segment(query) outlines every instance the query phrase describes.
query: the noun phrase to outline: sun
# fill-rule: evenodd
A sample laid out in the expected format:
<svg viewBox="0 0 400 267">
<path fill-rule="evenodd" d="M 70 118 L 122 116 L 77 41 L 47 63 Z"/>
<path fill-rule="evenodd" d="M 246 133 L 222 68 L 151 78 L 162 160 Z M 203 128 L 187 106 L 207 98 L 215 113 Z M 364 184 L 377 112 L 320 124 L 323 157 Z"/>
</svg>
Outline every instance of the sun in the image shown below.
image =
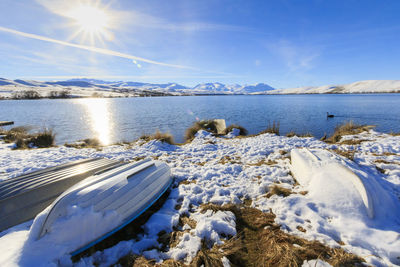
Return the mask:
<svg viewBox="0 0 400 267">
<path fill-rule="evenodd" d="M 74 19 L 83 31 L 91 33 L 100 33 L 106 30 L 109 26 L 109 17 L 105 11 L 93 6 L 86 5 L 82 5 L 72 10 L 70 14 L 71 18 Z"/>
<path fill-rule="evenodd" d="M 77 27 L 77 30 L 72 37 L 74 38 L 80 35 L 81 39 L 81 42 L 86 42 L 88 38 L 91 44 L 94 44 L 97 40 L 103 42 L 105 39 L 110 40 L 112 39 L 112 35 L 110 29 L 112 27 L 111 22 L 111 14 L 108 12 L 106 7 L 101 7 L 97 4 L 83 3 L 69 10 L 67 16 L 74 21 L 73 22 L 74 27 Z"/>
</svg>

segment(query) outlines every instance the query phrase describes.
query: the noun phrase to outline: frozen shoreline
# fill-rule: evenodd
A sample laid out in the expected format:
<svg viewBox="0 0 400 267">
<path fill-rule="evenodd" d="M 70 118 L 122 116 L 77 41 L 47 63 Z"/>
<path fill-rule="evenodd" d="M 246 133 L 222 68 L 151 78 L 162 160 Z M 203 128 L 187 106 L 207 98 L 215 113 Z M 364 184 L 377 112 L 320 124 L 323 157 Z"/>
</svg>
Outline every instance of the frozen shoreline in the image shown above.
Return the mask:
<svg viewBox="0 0 400 267">
<path fill-rule="evenodd" d="M 0 143 L 0 180 L 9 179 L 24 173 L 80 159 L 98 157 L 122 160 L 131 160 L 145 157 L 156 158 L 169 164 L 177 183 L 186 180 L 192 183 L 182 183 L 172 190 L 167 200 L 159 211 L 154 214 L 144 226 L 144 233 L 135 240 L 123 241 L 115 246 L 82 259 L 76 265 L 92 265 L 96 262 L 102 266 L 116 263 L 119 258 L 129 253 L 138 254 L 159 261 L 171 258 L 189 263 L 201 246 L 201 240 L 205 239 L 217 244 L 225 240 L 224 236 L 235 236 L 235 218 L 228 212 L 207 213 L 200 214 L 198 208 L 201 204 L 212 203 L 221 205 L 230 203 L 239 204 L 246 200 L 252 200 L 252 207 L 267 212 L 271 209 L 276 216 L 275 222 L 279 224 L 285 232 L 311 240 L 317 240 L 329 246 L 339 246 L 365 259 L 367 263 L 380 266 L 400 264 L 400 260 L 393 253 L 400 245 L 400 222 L 387 222 L 383 220 L 373 225 L 364 220 L 349 220 L 345 213 L 333 213 L 331 209 L 322 204 L 316 204 L 308 195 L 297 194 L 305 189 L 296 183 L 290 172 L 290 151 L 294 148 L 305 147 L 344 151 L 355 150 L 354 161 L 361 167 L 374 172 L 381 178 L 379 182 L 392 196 L 400 197 L 400 137 L 369 131 L 353 136 L 346 136 L 341 140 L 368 140 L 355 145 L 336 144 L 330 145 L 313 138 L 285 137 L 267 134 L 252 137 L 227 139 L 214 137 L 203 131 L 190 143 L 182 146 L 171 145 L 157 141 L 144 142 L 140 141 L 127 145 L 117 145 L 96 149 L 76 149 L 62 146 L 48 149 L 12 150 L 10 144 Z M 0 255 L 0 265 L 31 263 L 46 264 L 69 263 L 69 257 L 56 248 L 50 253 L 43 252 L 27 253 L 25 241 L 29 222 L 0 233 L 0 249 L 8 252 Z M 180 240 L 176 247 L 161 252 L 157 234 L 161 231 L 170 232 L 184 214 L 198 223 L 195 228 L 185 225 L 189 231 Z M 285 197 L 275 195 L 269 198 L 265 197 L 273 183 L 292 190 L 295 193 Z M 400 214 L 400 201 L 396 201 L 399 208 L 394 214 Z M 296 229 L 300 224 L 307 232 Z M 25 245 L 25 254 L 19 255 Z M 174 209 L 178 203 L 180 209 Z"/>
</svg>

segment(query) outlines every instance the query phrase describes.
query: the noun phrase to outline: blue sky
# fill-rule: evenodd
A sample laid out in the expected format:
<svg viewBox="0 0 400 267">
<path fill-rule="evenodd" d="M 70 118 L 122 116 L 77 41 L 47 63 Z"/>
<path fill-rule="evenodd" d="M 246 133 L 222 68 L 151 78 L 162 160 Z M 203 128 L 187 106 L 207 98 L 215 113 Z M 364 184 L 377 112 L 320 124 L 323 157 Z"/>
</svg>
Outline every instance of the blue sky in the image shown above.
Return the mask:
<svg viewBox="0 0 400 267">
<path fill-rule="evenodd" d="M 126 0 L 91 1 L 79 0 L 1 0 L 0 5 L 0 77 L 15 79 L 57 80 L 75 77 L 93 77 L 108 80 L 117 80 L 155 82 L 176 82 L 186 85 L 193 85 L 204 82 L 214 82 L 248 84 L 263 82 L 277 88 L 346 83 L 371 79 L 400 79 L 400 1 L 394 0 L 371 1 L 367 0 L 345 0 L 341 1 L 321 0 L 277 0 L 273 1 L 225 0 L 167 0 L 130 1 Z M 96 18 L 100 26 L 83 24 L 92 23 L 90 16 L 76 17 L 76 10 L 83 6 L 94 7 L 102 12 L 105 22 Z M 97 36 L 91 40 L 90 34 Z"/>
</svg>

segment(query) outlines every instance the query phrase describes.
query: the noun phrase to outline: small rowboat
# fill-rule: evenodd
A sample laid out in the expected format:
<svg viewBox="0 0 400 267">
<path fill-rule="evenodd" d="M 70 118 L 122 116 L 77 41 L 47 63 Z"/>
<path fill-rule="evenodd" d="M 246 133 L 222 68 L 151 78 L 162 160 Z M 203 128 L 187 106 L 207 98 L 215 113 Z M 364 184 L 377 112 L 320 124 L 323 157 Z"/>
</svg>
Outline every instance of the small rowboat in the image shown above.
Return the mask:
<svg viewBox="0 0 400 267">
<path fill-rule="evenodd" d="M 101 158 L 80 160 L 26 174 L 0 182 L 0 231 L 34 218 L 39 213 L 49 205 L 60 195 L 66 190 L 75 184 L 96 173 L 102 171 L 121 165 L 122 163 L 117 161 Z"/>
<path fill-rule="evenodd" d="M 67 244 L 69 253 L 73 256 L 81 253 L 122 228 L 135 219 L 145 211 L 166 192 L 172 182 L 169 166 L 162 162 L 148 159 L 135 163 L 130 163 L 88 178 L 73 186 L 61 195 L 45 210 L 36 217 L 31 227 L 30 238 L 36 240 L 47 238 L 61 244 Z"/>
</svg>

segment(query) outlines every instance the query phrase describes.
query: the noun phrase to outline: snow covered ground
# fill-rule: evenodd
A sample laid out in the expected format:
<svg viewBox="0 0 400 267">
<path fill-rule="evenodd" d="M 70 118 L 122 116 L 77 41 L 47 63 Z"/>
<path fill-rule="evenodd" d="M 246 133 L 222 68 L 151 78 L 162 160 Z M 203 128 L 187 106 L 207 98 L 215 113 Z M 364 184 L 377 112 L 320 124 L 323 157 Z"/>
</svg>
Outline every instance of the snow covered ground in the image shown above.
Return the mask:
<svg viewBox="0 0 400 267">
<path fill-rule="evenodd" d="M 105 97 L 114 97 L 137 96 L 142 95 L 149 92 L 172 95 L 202 95 L 215 94 L 219 95 L 252 94 L 315 94 L 338 93 L 344 93 L 348 94 L 355 93 L 387 93 L 400 92 L 400 80 L 369 80 L 359 81 L 348 84 L 300 87 L 296 88 L 275 89 L 267 84 L 261 83 L 250 85 L 243 85 L 235 84 L 229 85 L 216 82 L 206 83 L 199 84 L 193 87 L 185 86 L 174 83 L 158 84 L 135 82 L 127 82 L 117 81 L 113 82 L 91 79 L 75 79 L 64 81 L 56 81 L 48 82 L 16 79 L 14 80 L 0 78 L 0 97 L 8 98 L 12 97 L 14 93 L 30 90 L 36 91 L 43 97 L 47 97 L 52 91 L 59 92 L 67 90 L 71 96 L 84 97 L 89 97 L 94 94 L 101 95 Z"/>
<path fill-rule="evenodd" d="M 251 206 L 266 212 L 272 211 L 276 216 L 275 220 L 285 232 L 310 240 L 317 240 L 331 247 L 340 247 L 365 259 L 369 265 L 388 266 L 400 265 L 400 200 L 400 137 L 379 133 L 371 130 L 354 136 L 344 136 L 343 140 L 360 140 L 356 142 L 330 145 L 313 138 L 286 137 L 267 134 L 245 138 L 216 138 L 205 132 L 201 131 L 191 143 L 180 146 L 171 145 L 157 141 L 145 142 L 141 140 L 131 144 L 108 146 L 99 150 L 68 148 L 64 146 L 46 149 L 12 150 L 12 145 L 0 143 L 0 179 L 10 179 L 23 173 L 79 159 L 99 157 L 123 160 L 131 160 L 144 157 L 157 158 L 168 163 L 176 180 L 175 185 L 161 209 L 152 216 L 143 227 L 145 231 L 134 240 L 123 241 L 112 247 L 81 259 L 75 266 L 108 266 L 116 263 L 118 259 L 130 253 L 141 255 L 159 261 L 171 258 L 189 263 L 201 248 L 202 240 L 210 244 L 219 244 L 224 242 L 227 237 L 236 235 L 236 217 L 231 211 L 224 211 L 200 213 L 200 205 L 205 203 L 226 204 L 230 203 L 239 204 L 252 199 Z M 335 203 L 320 201 L 316 201 L 314 194 L 304 192 L 312 189 L 306 186 L 297 184 L 291 174 L 290 150 L 303 147 L 314 149 L 319 148 L 348 153 L 354 152 L 354 161 L 362 171 L 373 174 L 377 181 L 396 202 L 396 208 L 390 211 L 392 216 L 370 219 L 366 216 L 353 216 L 335 207 Z M 29 239 L 29 227 L 32 222 L 27 222 L 0 233 L 0 266 L 17 265 L 29 266 L 52 265 L 71 265 L 69 257 L 61 248 L 45 240 L 33 241 Z M 184 214 L 197 223 L 191 226 L 187 223 L 183 227 L 184 233 L 175 247 L 162 251 L 157 234 L 162 231 L 171 232 Z M 268 198 L 265 196 L 274 184 L 290 189 L 294 192 L 287 197 L 275 195 Z M 316 259 L 303 264 L 305 266 L 330 266 L 326 263 Z M 66 234 L 70 231 L 80 231 L 75 227 L 59 234 Z M 322 190 L 325 184 L 311 190 Z M 223 262 L 228 266 L 229 260 L 224 257 Z"/>
<path fill-rule="evenodd" d="M 347 84 L 334 85 L 314 86 L 309 86 L 303 87 L 282 89 L 278 89 L 255 93 L 256 94 L 315 94 L 338 93 L 343 93 L 347 94 L 356 93 L 400 93 L 400 80 L 365 80 Z"/>
</svg>

